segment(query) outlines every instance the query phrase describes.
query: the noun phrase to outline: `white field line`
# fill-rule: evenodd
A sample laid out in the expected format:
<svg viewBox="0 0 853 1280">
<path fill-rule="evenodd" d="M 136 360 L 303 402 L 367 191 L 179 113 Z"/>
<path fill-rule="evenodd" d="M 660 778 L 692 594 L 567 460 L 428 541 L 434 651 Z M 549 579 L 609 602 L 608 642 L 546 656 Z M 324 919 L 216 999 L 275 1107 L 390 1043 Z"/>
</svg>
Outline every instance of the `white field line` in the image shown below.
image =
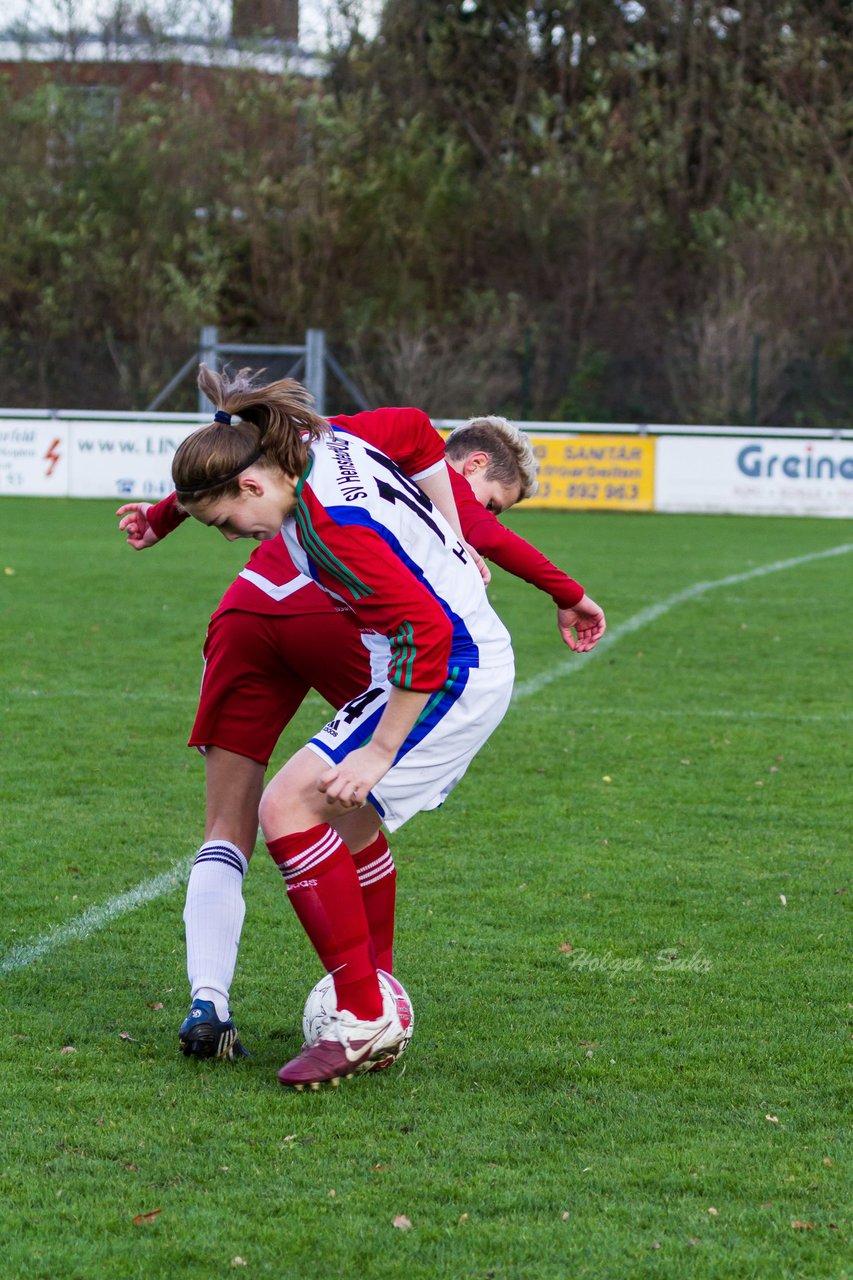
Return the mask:
<svg viewBox="0 0 853 1280">
<path fill-rule="evenodd" d="M 658 603 L 647 607 L 621 624 L 608 631 L 590 655 L 573 655 L 546 671 L 516 686 L 513 696 L 514 703 L 532 696 L 555 680 L 584 670 L 588 661 L 647 624 L 657 620 L 679 605 L 698 598 L 712 590 L 748 581 L 799 566 L 853 551 L 853 544 L 844 544 L 827 550 L 773 563 L 716 580 L 696 583 Z M 55 928 L 40 937 L 16 946 L 0 960 L 0 976 L 25 968 L 49 952 L 69 941 L 83 940 L 121 916 L 170 892 L 184 881 L 189 868 L 189 860 L 181 859 L 165 872 L 98 906 L 90 908 L 69 923 Z"/>
<path fill-rule="evenodd" d="M 175 863 L 169 870 L 98 906 L 91 907 L 66 924 L 54 928 L 40 937 L 14 947 L 0 960 L 0 976 L 29 966 L 47 953 L 68 942 L 87 938 L 121 916 L 170 892 L 186 879 L 190 864 L 188 858 L 184 858 Z"/>
<path fill-rule="evenodd" d="M 513 695 L 513 703 L 530 697 L 556 680 L 582 672 L 587 664 L 627 636 L 662 617 L 679 605 L 699 598 L 713 590 L 742 583 L 820 560 L 842 555 L 853 551 L 853 544 L 843 544 L 833 548 L 790 559 L 775 562 L 747 571 L 711 581 L 694 583 L 662 601 L 647 607 L 620 624 L 607 631 L 594 650 L 588 655 L 571 655 L 549 669 L 516 685 Z"/>
<path fill-rule="evenodd" d="M 655 719 L 664 718 L 678 720 L 715 719 L 735 721 L 783 721 L 787 724 L 812 723 L 848 723 L 853 721 L 853 713 L 837 712 L 809 713 L 768 712 L 746 708 L 739 708 L 735 710 L 717 709 L 666 709 L 655 706 L 653 714 Z M 640 716 L 648 719 L 649 712 L 624 707 L 588 705 L 584 703 L 584 713 L 591 716 L 600 715 L 630 720 Z M 554 712 L 557 708 L 553 703 L 550 707 L 540 703 L 533 714 Z"/>
<path fill-rule="evenodd" d="M 181 694 L 170 692 L 149 693 L 120 690 L 99 691 L 98 698 L 111 698 L 122 702 L 135 701 L 150 703 L 162 703 L 182 705 L 193 705 L 197 700 L 197 696 L 191 692 Z M 43 699 L 47 700 L 80 699 L 91 700 L 93 693 L 91 688 L 83 689 L 66 688 L 51 690 L 36 688 L 13 687 L 3 691 L 3 697 L 10 698 Z"/>
</svg>

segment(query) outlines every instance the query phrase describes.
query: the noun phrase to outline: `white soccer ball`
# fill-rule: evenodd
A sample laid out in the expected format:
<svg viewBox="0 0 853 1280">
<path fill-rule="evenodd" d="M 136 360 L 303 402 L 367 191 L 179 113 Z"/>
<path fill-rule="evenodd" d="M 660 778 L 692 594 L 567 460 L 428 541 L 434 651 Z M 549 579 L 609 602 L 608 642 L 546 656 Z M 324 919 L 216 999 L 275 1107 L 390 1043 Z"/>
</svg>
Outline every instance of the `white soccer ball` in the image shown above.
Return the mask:
<svg viewBox="0 0 853 1280">
<path fill-rule="evenodd" d="M 385 1002 L 393 1001 L 405 1035 L 400 1047 L 371 1067 L 374 1072 L 389 1066 L 403 1054 L 411 1039 L 414 1026 L 414 1012 L 411 1000 L 400 982 L 392 975 L 382 970 L 377 970 L 379 981 Z M 337 1004 L 333 976 L 327 973 L 311 990 L 304 1006 L 302 1023 L 304 1038 L 307 1044 L 313 1044 L 318 1038 L 324 1021 L 328 1015 L 337 1011 Z"/>
</svg>

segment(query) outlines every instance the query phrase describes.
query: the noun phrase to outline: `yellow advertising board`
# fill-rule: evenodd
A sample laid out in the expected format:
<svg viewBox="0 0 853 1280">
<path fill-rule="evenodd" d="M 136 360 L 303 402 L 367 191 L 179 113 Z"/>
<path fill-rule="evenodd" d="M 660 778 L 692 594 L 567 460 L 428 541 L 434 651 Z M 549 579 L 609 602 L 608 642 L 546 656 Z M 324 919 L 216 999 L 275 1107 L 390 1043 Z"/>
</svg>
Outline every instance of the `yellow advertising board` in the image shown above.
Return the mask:
<svg viewBox="0 0 853 1280">
<path fill-rule="evenodd" d="M 525 501 L 524 508 L 571 509 L 602 509 L 652 511 L 654 500 L 655 439 L 615 435 L 539 436 L 531 434 L 531 440 L 539 466 L 539 489 L 536 496 Z"/>
</svg>

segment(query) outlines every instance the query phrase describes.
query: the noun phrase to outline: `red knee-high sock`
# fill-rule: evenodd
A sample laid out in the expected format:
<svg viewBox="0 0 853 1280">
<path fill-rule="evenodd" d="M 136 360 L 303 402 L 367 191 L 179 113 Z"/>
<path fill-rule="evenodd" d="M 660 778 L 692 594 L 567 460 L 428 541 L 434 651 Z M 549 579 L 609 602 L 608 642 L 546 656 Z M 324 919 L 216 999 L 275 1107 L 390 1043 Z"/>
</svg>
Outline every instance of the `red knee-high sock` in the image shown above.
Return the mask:
<svg viewBox="0 0 853 1280">
<path fill-rule="evenodd" d="M 308 830 L 269 841 L 268 849 L 284 877 L 289 898 L 301 923 L 326 969 L 333 973 L 338 1006 L 366 1021 L 381 1016 L 383 1004 L 371 950 L 369 930 L 357 875 L 350 851 L 335 831 L 327 824 L 320 824 Z"/>
<path fill-rule="evenodd" d="M 377 967 L 389 973 L 393 973 L 393 951 L 397 871 L 385 835 L 381 831 L 372 843 L 353 857 L 359 880 Z"/>
</svg>

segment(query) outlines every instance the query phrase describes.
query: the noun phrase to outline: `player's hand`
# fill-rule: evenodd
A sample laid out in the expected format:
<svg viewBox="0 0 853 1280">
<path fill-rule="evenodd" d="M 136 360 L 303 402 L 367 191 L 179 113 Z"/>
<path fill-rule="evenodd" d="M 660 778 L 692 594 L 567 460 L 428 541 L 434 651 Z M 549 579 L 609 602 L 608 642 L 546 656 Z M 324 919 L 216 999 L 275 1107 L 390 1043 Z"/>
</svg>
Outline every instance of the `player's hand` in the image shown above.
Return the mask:
<svg viewBox="0 0 853 1280">
<path fill-rule="evenodd" d="M 147 512 L 153 504 L 144 502 L 126 504 L 117 509 L 116 515 L 122 517 L 119 523 L 119 530 L 126 532 L 126 540 L 129 545 L 139 550 L 150 547 L 160 540 L 151 527 L 147 518 Z"/>
<path fill-rule="evenodd" d="M 483 557 L 480 554 L 471 544 L 463 539 L 460 539 L 461 544 L 474 563 L 478 570 L 485 586 L 488 586 L 491 580 L 491 571 Z"/>
<path fill-rule="evenodd" d="M 368 803 L 370 791 L 386 773 L 393 762 L 393 756 L 371 743 L 350 753 L 337 765 L 321 776 L 317 784 L 319 790 L 324 793 L 328 804 L 339 804 L 346 810 L 359 808 Z"/>
<path fill-rule="evenodd" d="M 602 609 L 585 594 L 577 604 L 570 609 L 558 608 L 558 628 L 566 645 L 575 652 L 587 652 L 593 649 L 604 634 L 606 629 L 605 616 Z"/>
</svg>

